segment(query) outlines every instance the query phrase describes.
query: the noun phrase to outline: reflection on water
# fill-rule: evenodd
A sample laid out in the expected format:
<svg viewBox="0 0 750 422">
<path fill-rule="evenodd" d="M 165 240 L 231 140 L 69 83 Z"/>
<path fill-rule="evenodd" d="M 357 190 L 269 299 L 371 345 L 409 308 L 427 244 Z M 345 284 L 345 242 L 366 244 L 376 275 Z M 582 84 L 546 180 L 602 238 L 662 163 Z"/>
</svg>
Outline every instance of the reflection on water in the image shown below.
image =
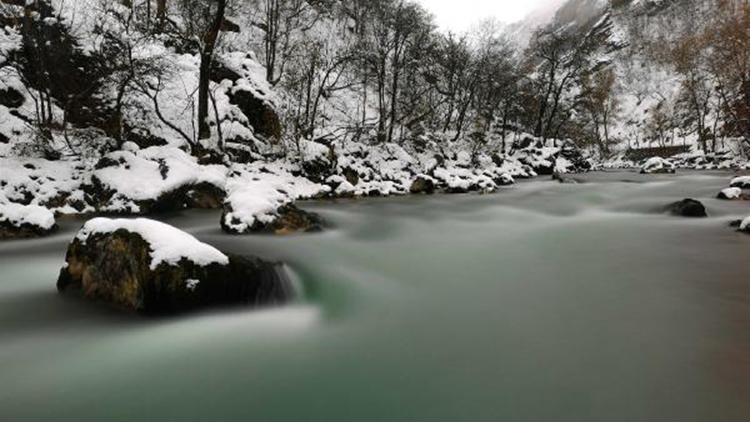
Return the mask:
<svg viewBox="0 0 750 422">
<path fill-rule="evenodd" d="M 746 385 L 750 379 L 750 300 L 746 264 L 750 239 L 725 227 L 729 220 L 750 214 L 750 204 L 711 199 L 729 180 L 726 174 L 691 174 L 674 177 L 647 177 L 629 173 L 586 175 L 586 185 L 562 185 L 544 181 L 526 182 L 495 195 L 442 196 L 312 203 L 305 206 L 323 214 L 336 228 L 321 234 L 278 238 L 266 236 L 230 237 L 218 231 L 218 213 L 194 211 L 169 216 L 164 219 L 229 252 L 254 254 L 287 262 L 304 290 L 303 300 L 289 307 L 275 310 L 215 312 L 173 319 L 145 320 L 56 295 L 54 287 L 66 246 L 81 221 L 63 221 L 63 232 L 53 238 L 0 244 L 0 420 L 112 420 L 407 421 L 471 420 L 476 421 L 747 421 L 750 415 Z M 712 216 L 705 220 L 675 219 L 658 212 L 665 204 L 687 197 L 702 199 Z"/>
</svg>

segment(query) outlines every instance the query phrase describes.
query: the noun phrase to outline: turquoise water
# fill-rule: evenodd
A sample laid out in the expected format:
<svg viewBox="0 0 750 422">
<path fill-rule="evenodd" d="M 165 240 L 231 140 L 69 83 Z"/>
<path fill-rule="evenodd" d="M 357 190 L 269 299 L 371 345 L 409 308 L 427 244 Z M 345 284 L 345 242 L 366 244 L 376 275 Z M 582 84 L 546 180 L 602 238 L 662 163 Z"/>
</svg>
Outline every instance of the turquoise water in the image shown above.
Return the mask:
<svg viewBox="0 0 750 422">
<path fill-rule="evenodd" d="M 562 185 L 546 181 L 527 182 L 493 195 L 463 195 L 310 203 L 303 206 L 322 214 L 335 226 L 320 235 L 227 237 L 218 230 L 218 213 L 193 211 L 162 218 L 227 251 L 283 260 L 299 281 L 299 302 L 277 310 L 213 312 L 172 319 L 147 320 L 56 295 L 55 283 L 67 244 L 82 221 L 62 221 L 63 230 L 51 239 L 0 243 L 0 420 L 100 421 L 105 420 L 409 421 L 750 421 L 750 267 L 750 238 L 725 227 L 732 218 L 750 215 L 750 203 L 728 203 L 711 199 L 727 182 L 730 175 L 693 173 L 674 177 L 646 177 L 628 173 L 586 175 L 587 184 Z M 702 199 L 712 216 L 704 220 L 675 219 L 658 212 L 664 204 L 687 197 Z"/>
</svg>

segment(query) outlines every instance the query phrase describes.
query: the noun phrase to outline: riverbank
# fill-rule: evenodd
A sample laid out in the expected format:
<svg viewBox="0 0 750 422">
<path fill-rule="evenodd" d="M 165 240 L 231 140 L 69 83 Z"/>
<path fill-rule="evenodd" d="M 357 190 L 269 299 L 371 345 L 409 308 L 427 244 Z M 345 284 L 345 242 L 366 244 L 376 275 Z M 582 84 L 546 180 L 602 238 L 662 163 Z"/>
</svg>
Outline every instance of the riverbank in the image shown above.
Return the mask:
<svg viewBox="0 0 750 422">
<path fill-rule="evenodd" d="M 470 154 L 457 147 L 448 152 L 436 148 L 424 151 L 408 151 L 396 144 L 366 145 L 354 142 L 329 144 L 301 141 L 298 154 L 281 154 L 282 158 L 267 157 L 250 162 L 203 162 L 175 146 L 141 148 L 131 143 L 125 144 L 121 150 L 95 157 L 51 160 L 14 155 L 9 150 L 0 162 L 0 220 L 20 225 L 26 222 L 22 210 L 12 210 L 19 218 L 6 219 L 3 204 L 16 204 L 36 213 L 40 206 L 57 215 L 147 215 L 193 208 L 224 209 L 221 225 L 227 231 L 236 233 L 305 231 L 310 225 L 291 227 L 280 222 L 288 220 L 288 212 L 295 212 L 294 201 L 306 199 L 393 196 L 412 194 L 491 192 L 514 183 L 516 178 L 530 178 L 542 174 L 579 172 L 588 170 L 592 165 L 572 143 L 556 147 L 530 142 L 524 147 L 504 155 Z"/>
</svg>

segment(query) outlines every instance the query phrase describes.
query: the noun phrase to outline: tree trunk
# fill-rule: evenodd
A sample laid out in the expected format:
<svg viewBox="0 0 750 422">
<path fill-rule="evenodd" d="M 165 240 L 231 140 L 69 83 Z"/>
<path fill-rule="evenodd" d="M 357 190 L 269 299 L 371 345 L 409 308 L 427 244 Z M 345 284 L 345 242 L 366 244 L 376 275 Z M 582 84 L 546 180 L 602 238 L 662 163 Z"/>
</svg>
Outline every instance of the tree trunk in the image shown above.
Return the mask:
<svg viewBox="0 0 750 422">
<path fill-rule="evenodd" d="M 167 0 L 157 0 L 157 7 L 156 11 L 157 25 L 156 29 L 158 33 L 164 32 L 166 24 L 166 20 Z"/>
<path fill-rule="evenodd" d="M 201 57 L 199 81 L 198 120 L 199 128 L 199 140 L 211 138 L 211 131 L 208 123 L 210 75 L 214 51 L 218 38 L 219 32 L 223 23 L 227 0 L 217 0 L 217 11 L 213 22 L 205 34 L 203 50 L 201 53 Z"/>
</svg>

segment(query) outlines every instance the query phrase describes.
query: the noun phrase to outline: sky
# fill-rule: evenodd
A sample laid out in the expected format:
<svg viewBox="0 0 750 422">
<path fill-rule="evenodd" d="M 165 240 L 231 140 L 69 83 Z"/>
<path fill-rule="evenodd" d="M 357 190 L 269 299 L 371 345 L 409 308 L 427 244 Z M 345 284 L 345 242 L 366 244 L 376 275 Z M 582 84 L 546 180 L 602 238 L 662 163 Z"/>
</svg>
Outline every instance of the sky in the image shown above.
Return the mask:
<svg viewBox="0 0 750 422">
<path fill-rule="evenodd" d="M 528 14 L 540 8 L 544 4 L 551 0 L 417 0 L 435 15 L 438 25 L 444 30 L 450 30 L 454 32 L 461 32 L 468 29 L 474 24 L 488 17 L 493 17 L 505 23 L 511 23 L 521 20 Z"/>
</svg>

